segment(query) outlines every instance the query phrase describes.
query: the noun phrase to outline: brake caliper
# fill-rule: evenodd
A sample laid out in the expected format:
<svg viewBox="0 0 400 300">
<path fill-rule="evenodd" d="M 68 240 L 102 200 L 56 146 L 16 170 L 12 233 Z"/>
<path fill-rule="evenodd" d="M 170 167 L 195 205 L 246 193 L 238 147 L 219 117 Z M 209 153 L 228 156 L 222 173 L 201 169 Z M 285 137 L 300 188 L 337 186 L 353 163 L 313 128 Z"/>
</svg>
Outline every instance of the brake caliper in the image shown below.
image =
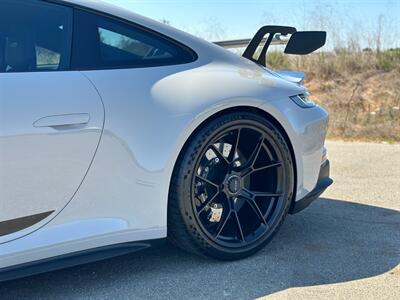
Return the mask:
<svg viewBox="0 0 400 300">
<path fill-rule="evenodd" d="M 220 222 L 222 215 L 223 211 L 223 207 L 222 204 L 215 203 L 211 205 L 210 204 L 210 209 L 208 217 L 209 221 L 213 223 L 217 223 Z"/>
</svg>

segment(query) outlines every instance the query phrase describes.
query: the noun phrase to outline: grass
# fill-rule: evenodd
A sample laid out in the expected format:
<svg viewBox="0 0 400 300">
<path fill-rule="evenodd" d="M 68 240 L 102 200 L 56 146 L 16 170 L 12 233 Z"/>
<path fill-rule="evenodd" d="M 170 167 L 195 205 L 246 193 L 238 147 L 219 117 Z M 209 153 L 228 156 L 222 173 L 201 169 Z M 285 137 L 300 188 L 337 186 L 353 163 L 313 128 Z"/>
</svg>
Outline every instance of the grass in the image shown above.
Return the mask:
<svg viewBox="0 0 400 300">
<path fill-rule="evenodd" d="M 377 66 L 381 69 L 385 71 L 390 71 L 399 67 L 400 65 L 400 48 L 396 49 L 392 49 L 384 52 L 378 53 L 377 58 Z"/>
</svg>

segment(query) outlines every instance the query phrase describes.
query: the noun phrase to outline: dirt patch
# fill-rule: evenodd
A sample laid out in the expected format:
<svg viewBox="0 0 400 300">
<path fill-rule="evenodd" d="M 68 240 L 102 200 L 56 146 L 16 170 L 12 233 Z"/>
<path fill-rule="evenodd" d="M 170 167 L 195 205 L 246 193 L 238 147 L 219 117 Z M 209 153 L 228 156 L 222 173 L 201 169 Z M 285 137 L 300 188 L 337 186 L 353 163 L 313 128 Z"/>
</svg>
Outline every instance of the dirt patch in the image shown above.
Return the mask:
<svg viewBox="0 0 400 300">
<path fill-rule="evenodd" d="M 400 278 L 400 267 L 398 267 L 394 269 L 390 272 L 390 275 L 392 275 Z"/>
</svg>

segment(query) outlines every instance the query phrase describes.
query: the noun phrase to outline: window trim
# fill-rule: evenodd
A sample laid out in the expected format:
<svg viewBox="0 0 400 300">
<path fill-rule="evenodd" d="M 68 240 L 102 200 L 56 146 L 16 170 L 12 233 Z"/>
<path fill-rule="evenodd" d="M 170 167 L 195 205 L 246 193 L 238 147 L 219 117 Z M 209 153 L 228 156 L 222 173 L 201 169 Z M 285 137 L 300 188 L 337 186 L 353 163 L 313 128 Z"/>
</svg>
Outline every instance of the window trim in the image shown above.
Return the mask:
<svg viewBox="0 0 400 300">
<path fill-rule="evenodd" d="M 142 25 L 118 16 L 113 15 L 103 11 L 101 11 L 74 3 L 67 2 L 62 0 L 40 0 L 42 1 L 61 5 L 70 7 L 74 9 L 73 18 L 73 24 L 72 35 L 73 39 L 71 45 L 71 57 L 72 59 L 74 46 L 75 36 L 75 24 L 76 20 L 75 15 L 75 10 L 79 10 L 109 19 L 111 21 L 116 21 L 131 27 L 136 28 L 144 32 L 146 32 L 156 37 L 166 41 L 174 45 L 182 50 L 187 52 L 192 58 L 190 61 L 170 63 L 160 63 L 152 65 L 152 64 L 140 66 L 132 66 L 110 67 L 106 67 L 80 68 L 76 68 L 72 67 L 72 60 L 71 58 L 70 65 L 70 69 L 65 71 L 84 71 L 107 70 L 122 70 L 152 68 L 167 66 L 175 66 L 188 64 L 193 63 L 197 61 L 199 57 L 197 53 L 190 47 L 168 36 L 157 31 Z"/>
</svg>

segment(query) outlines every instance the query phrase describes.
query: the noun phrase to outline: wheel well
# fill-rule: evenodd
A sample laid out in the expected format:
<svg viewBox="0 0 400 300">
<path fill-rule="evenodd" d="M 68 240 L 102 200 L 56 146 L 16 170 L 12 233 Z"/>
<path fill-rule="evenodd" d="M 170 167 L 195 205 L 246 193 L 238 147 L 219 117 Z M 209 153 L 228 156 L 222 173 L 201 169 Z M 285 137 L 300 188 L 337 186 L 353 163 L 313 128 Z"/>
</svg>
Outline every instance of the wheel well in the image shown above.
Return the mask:
<svg viewBox="0 0 400 300">
<path fill-rule="evenodd" d="M 265 118 L 275 126 L 276 126 L 284 138 L 288 146 L 291 155 L 294 168 L 294 187 L 292 201 L 292 207 L 295 201 L 297 186 L 297 168 L 296 159 L 293 147 L 288 135 L 281 124 L 271 115 L 267 112 L 261 109 L 255 107 L 245 106 L 238 106 L 222 110 L 209 117 L 200 124 L 191 134 L 185 143 L 180 152 L 174 166 L 173 174 L 175 173 L 176 169 L 177 162 L 179 161 L 191 139 L 207 124 L 213 120 L 221 116 L 229 113 L 238 112 L 246 112 L 253 113 Z M 171 181 L 174 176 L 172 174 Z"/>
</svg>

